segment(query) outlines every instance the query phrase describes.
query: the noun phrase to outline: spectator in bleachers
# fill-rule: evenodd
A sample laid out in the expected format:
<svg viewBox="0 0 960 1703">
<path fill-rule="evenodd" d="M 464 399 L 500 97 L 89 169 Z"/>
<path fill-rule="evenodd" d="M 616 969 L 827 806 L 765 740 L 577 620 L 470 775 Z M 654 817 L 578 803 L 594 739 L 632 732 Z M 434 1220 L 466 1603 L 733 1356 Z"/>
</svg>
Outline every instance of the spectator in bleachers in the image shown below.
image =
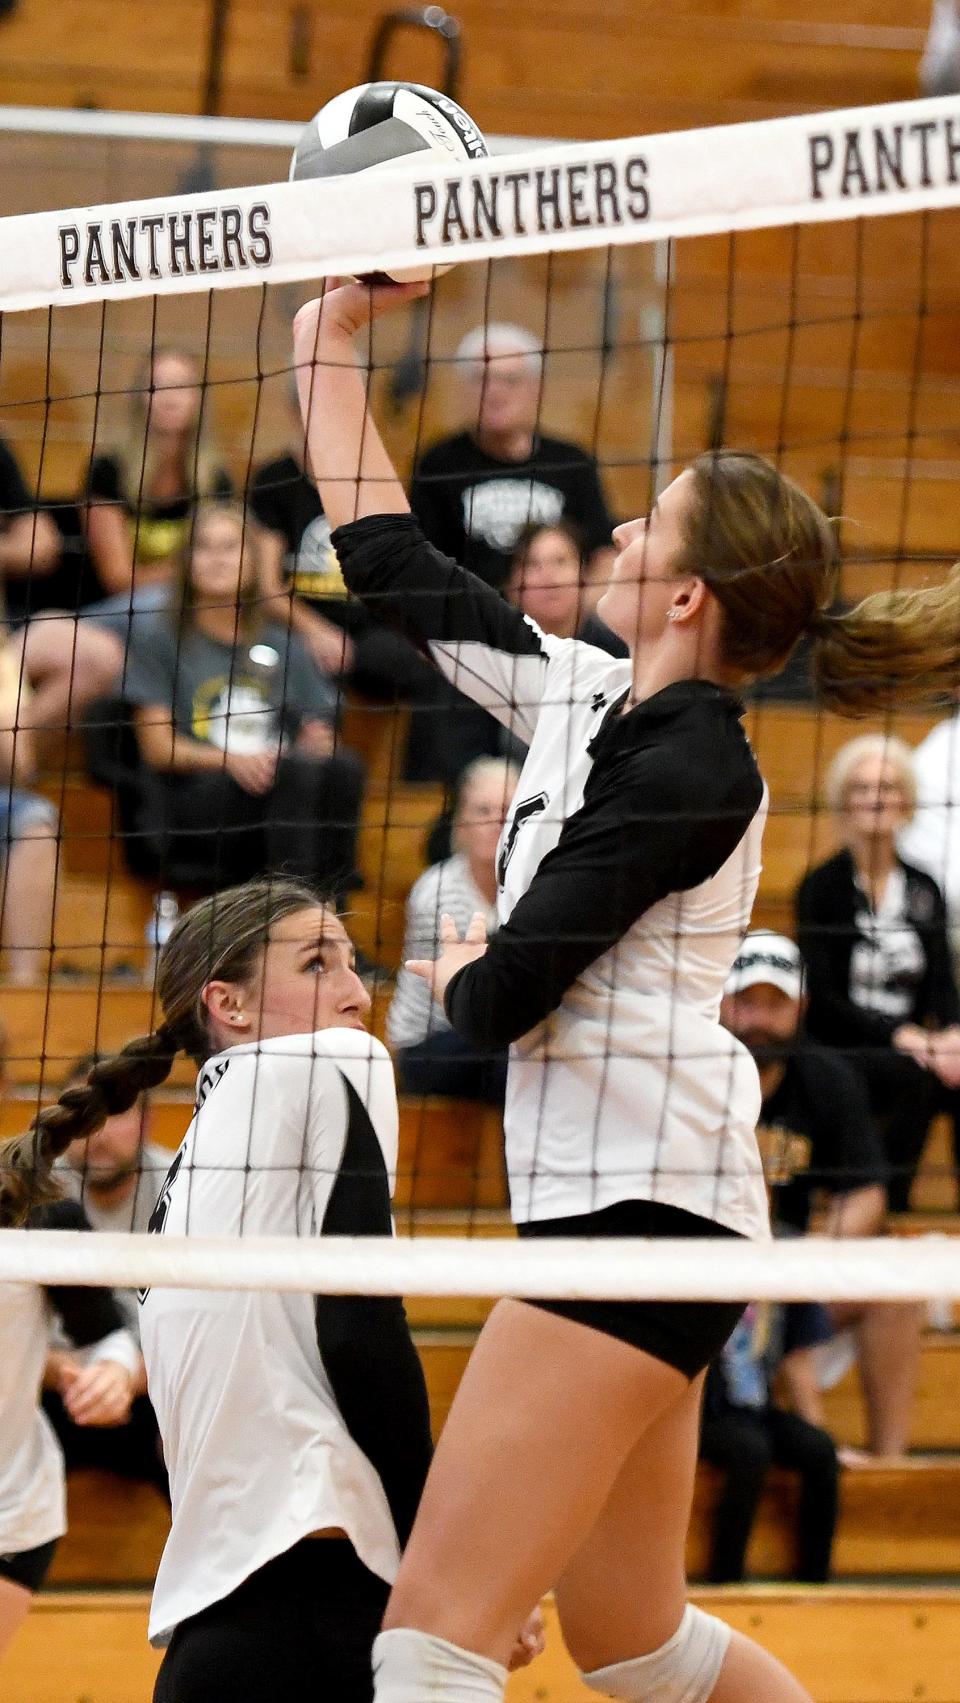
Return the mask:
<svg viewBox="0 0 960 1703">
<path fill-rule="evenodd" d="M 784 1306 L 750 1305 L 708 1375 L 705 1388 L 700 1455 L 723 1470 L 723 1485 L 714 1511 L 707 1579 L 712 1583 L 740 1582 L 745 1576 L 746 1551 L 770 1465 L 785 1466 L 799 1474 L 798 1553 L 794 1577 L 810 1583 L 828 1580 L 838 1508 L 838 1458 L 831 1434 L 796 1411 L 816 1390 L 813 1348 L 833 1335 L 830 1319 L 821 1305 L 806 1303 Z"/>
<path fill-rule="evenodd" d="M 303 436 L 295 380 L 290 384 L 291 429 L 289 449 L 254 470 L 249 489 L 249 506 L 264 532 L 261 553 L 261 586 L 272 618 L 289 621 L 324 672 L 344 678 L 359 691 L 375 698 L 418 700 L 435 675 L 411 643 L 373 621 L 360 603 L 348 596 L 315 483 L 308 477 L 303 464 Z"/>
<path fill-rule="evenodd" d="M 29 1609 L 32 1597 L 42 1584 L 66 1525 L 64 1461 L 40 1401 L 48 1354 L 48 1332 L 57 1318 L 71 1345 L 71 1369 L 62 1376 L 63 1397 L 79 1425 L 90 1431 L 122 1422 L 130 1409 L 137 1353 L 114 1295 L 107 1288 L 0 1283 L 0 1625 L 0 1660 Z M 33 1227 L 74 1230 L 91 1229 L 78 1203 L 61 1199 L 33 1214 Z M 0 1076 L 2 1080 L 6 1038 L 0 1034 Z M 0 1228 L 5 1223 L 0 1199 Z"/>
<path fill-rule="evenodd" d="M 5 977 L 19 986 L 42 981 L 49 968 L 58 867 L 58 814 L 50 801 L 23 788 L 34 771 L 34 734 L 23 722 L 29 719 L 29 688 L 22 683 L 20 649 L 0 630 L 0 853 L 2 857 L 2 911 L 0 915 L 0 941 L 5 953 Z"/>
<path fill-rule="evenodd" d="M 915 809 L 916 789 L 910 748 L 893 737 L 867 734 L 844 745 L 828 771 L 826 791 L 844 849 L 808 874 L 797 891 L 798 936 L 808 972 L 808 1029 L 818 1041 L 844 1052 L 864 1077 L 891 1169 L 889 1195 L 892 1209 L 905 1211 L 931 1119 L 940 1110 L 955 1116 L 960 1075 L 960 1006 L 951 961 L 943 896 L 934 879 L 899 856 L 896 840 Z"/>
<path fill-rule="evenodd" d="M 0 1284 L 0 1640 L 0 1658 L 29 1609 L 32 1597 L 42 1584 L 66 1525 L 63 1459 L 39 1399 L 43 1378 L 55 1377 L 77 1426 L 89 1432 L 122 1423 L 131 1405 L 136 1352 L 111 1291 L 99 1288 L 8 1282 Z M 90 1229 L 78 1204 L 64 1199 L 34 1214 L 33 1227 L 73 1231 Z M 46 1335 L 53 1318 L 59 1319 L 73 1347 L 59 1366 L 49 1360 Z"/>
<path fill-rule="evenodd" d="M 60 557 L 60 536 L 50 516 L 30 494 L 18 464 L 8 445 L 0 438 L 0 586 L 14 582 L 17 609 L 23 612 L 14 641 L 30 686 L 29 725 L 39 731 L 62 730 L 78 720 L 89 703 L 107 689 L 119 667 L 121 653 L 114 640 L 64 611 L 45 609 L 32 620 L 26 619 L 31 606 L 30 585 L 51 575 Z"/>
<path fill-rule="evenodd" d="M 582 535 L 574 522 L 562 519 L 554 524 L 525 526 L 518 537 L 506 591 L 509 600 L 546 632 L 559 638 L 575 638 L 620 659 L 629 656 L 628 645 L 593 612 L 585 608 L 583 599 L 585 565 Z"/>
<path fill-rule="evenodd" d="M 88 548 L 105 597 L 88 608 L 83 625 L 111 631 L 125 647 L 131 627 L 131 614 L 167 606 L 197 502 L 231 496 L 233 484 L 213 436 L 199 367 L 194 357 L 180 348 L 157 348 L 130 392 L 127 419 L 109 449 L 95 452 L 88 470 L 84 499 Z"/>
<path fill-rule="evenodd" d="M 415 466 L 410 495 L 412 508 L 430 542 L 496 588 L 504 591 L 510 574 L 513 555 L 524 528 L 572 521 L 583 535 L 588 573 L 602 580 L 613 558 L 611 537 L 613 524 L 596 459 L 575 443 L 542 435 L 539 429 L 544 351 L 530 332 L 514 324 L 492 323 L 474 328 L 461 342 L 456 353 L 467 426 L 430 447 Z M 429 771 L 444 780 L 455 780 L 471 760 L 500 751 L 500 730 L 491 717 L 445 684 L 435 688 L 444 734 Z M 415 734 L 426 739 L 427 726 Z"/>
<path fill-rule="evenodd" d="M 142 1096 L 130 1110 L 112 1117 L 89 1140 L 73 1142 L 56 1172 L 65 1193 L 80 1203 L 92 1229 L 97 1232 L 145 1233 L 173 1155 L 149 1138 L 149 1106 Z M 153 1483 L 166 1495 L 167 1485 L 155 1416 L 147 1395 L 146 1374 L 139 1348 L 139 1308 L 135 1289 L 114 1291 L 125 1325 L 138 1349 L 133 1375 L 133 1401 L 129 1414 L 115 1426 L 93 1432 L 76 1424 L 62 1398 L 54 1390 L 45 1397 L 44 1405 L 58 1437 L 68 1467 L 96 1466 Z M 82 1087 L 100 1055 L 90 1052 L 74 1062 L 63 1081 L 62 1088 Z M 62 1346 L 53 1351 L 61 1376 L 65 1358 Z"/>
<path fill-rule="evenodd" d="M 955 975 L 960 971 L 960 712 L 960 707 L 935 727 L 912 753 L 916 792 L 916 808 L 912 819 L 901 832 L 898 843 L 901 855 L 933 877 L 943 893 L 946 901 Z"/>
<path fill-rule="evenodd" d="M 407 903 L 404 960 L 436 957 L 443 916 L 451 917 L 461 936 L 474 913 L 482 913 L 490 929 L 496 928 L 497 844 L 520 772 L 504 759 L 481 758 L 468 767 L 462 778 L 453 820 L 453 856 L 429 868 L 414 885 Z M 456 1034 L 424 981 L 402 967 L 387 1018 L 388 1041 L 395 1052 L 399 1085 L 408 1093 L 451 1096 L 502 1105 L 505 1092 L 507 1053 L 480 1053 Z"/>
<path fill-rule="evenodd" d="M 463 381 L 467 427 L 433 445 L 417 463 L 412 481 L 411 505 L 429 539 L 458 562 L 501 590 L 508 579 L 513 552 L 524 526 L 571 520 L 582 530 L 588 555 L 611 550 L 612 521 L 595 458 L 573 443 L 540 434 L 539 423 L 543 375 L 543 350 L 535 338 L 520 326 L 492 322 L 469 331 L 455 353 Z"/>
<path fill-rule="evenodd" d="M 145 772 L 140 823 L 162 862 L 195 860 L 198 882 L 217 886 L 280 868 L 342 897 L 357 884 L 356 845 L 364 771 L 359 758 L 336 742 L 336 692 L 288 625 L 267 619 L 259 605 L 255 526 L 237 505 L 211 502 L 198 508 L 190 543 L 183 553 L 180 585 L 173 608 L 145 613 L 133 627 L 123 690 L 131 706 Z"/>
<path fill-rule="evenodd" d="M 805 1004 L 803 963 L 797 946 L 785 937 L 761 931 L 748 935 L 728 980 L 721 1013 L 723 1023 L 751 1052 L 759 1068 L 762 1098 L 758 1135 L 768 1186 L 774 1227 L 798 1235 L 808 1231 L 816 1207 L 822 1207 L 820 1233 L 845 1237 L 878 1235 L 884 1224 L 887 1166 L 873 1125 L 862 1079 L 840 1054 L 800 1033 Z M 833 1304 L 829 1310 L 836 1331 L 854 1331 L 871 1455 L 898 1456 L 907 1448 L 920 1344 L 921 1311 L 913 1303 L 875 1305 Z M 812 1424 L 822 1424 L 820 1402 L 810 1399 L 799 1411 Z"/>
</svg>

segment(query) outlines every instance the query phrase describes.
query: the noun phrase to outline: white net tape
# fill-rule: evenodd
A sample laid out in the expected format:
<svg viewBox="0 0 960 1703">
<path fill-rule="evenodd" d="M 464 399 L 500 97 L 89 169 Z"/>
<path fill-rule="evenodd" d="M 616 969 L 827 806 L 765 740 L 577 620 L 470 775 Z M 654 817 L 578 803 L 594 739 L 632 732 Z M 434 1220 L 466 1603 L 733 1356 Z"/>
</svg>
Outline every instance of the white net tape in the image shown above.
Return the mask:
<svg viewBox="0 0 960 1703">
<path fill-rule="evenodd" d="M 739 1240 L 583 1241 L 432 1238 L 192 1238 L 113 1234 L 0 1231 L 0 1280 L 152 1287 L 290 1291 L 321 1293 L 549 1297 L 571 1299 L 744 1300 L 892 1301 L 933 1297 L 960 1300 L 960 1242 L 939 1236 L 848 1241 L 815 1237 L 758 1243 Z"/>
<path fill-rule="evenodd" d="M 392 170 L 319 181 L 220 191 L 0 219 L 0 311 L 302 280 L 336 274 L 603 246 L 954 206 L 960 202 L 960 120 L 954 98 L 943 98 L 616 141 L 532 149 L 457 169 L 418 160 Z"/>
</svg>

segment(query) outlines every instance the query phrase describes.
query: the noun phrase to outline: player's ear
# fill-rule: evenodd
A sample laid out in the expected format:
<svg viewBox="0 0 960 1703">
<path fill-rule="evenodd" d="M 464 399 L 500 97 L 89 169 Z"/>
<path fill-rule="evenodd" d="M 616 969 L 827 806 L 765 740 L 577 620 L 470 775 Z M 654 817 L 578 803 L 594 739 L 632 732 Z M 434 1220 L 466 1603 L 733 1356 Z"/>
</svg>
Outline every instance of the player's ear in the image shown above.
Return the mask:
<svg viewBox="0 0 960 1703">
<path fill-rule="evenodd" d="M 201 994 L 201 1002 L 210 1019 L 222 1030 L 236 1031 L 238 1036 L 250 1029 L 250 1019 L 246 1009 L 242 990 L 236 983 L 214 980 L 205 985 Z"/>
<path fill-rule="evenodd" d="M 693 618 L 704 608 L 708 590 L 704 580 L 696 577 L 690 577 L 679 582 L 670 608 L 670 618 L 681 622 Z"/>
</svg>

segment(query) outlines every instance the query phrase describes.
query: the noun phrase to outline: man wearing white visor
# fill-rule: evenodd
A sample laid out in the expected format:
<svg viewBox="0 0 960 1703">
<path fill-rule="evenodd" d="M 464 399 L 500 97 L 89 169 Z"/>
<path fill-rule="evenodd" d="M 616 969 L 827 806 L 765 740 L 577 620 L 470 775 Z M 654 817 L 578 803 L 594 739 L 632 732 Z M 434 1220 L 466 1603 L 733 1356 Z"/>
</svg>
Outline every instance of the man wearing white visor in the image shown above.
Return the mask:
<svg viewBox="0 0 960 1703">
<path fill-rule="evenodd" d="M 805 1002 L 803 961 L 794 941 L 766 930 L 748 934 L 728 978 L 721 1013 L 723 1023 L 751 1051 L 759 1071 L 763 1099 L 758 1134 L 770 1195 L 772 1220 L 784 1233 L 806 1233 L 815 1209 L 822 1208 L 818 1230 L 840 1236 L 866 1236 L 879 1234 L 885 1215 L 885 1163 L 860 1077 L 839 1054 L 801 1034 Z M 906 1451 L 919 1354 L 920 1310 L 910 1303 L 902 1305 L 834 1305 L 829 1309 L 837 1331 L 853 1331 L 866 1412 L 869 1456 L 900 1456 Z M 803 1397 L 802 1417 L 814 1424 L 824 1424 L 818 1392 L 812 1390 Z M 847 1450 L 840 1455 L 851 1465 L 864 1457 Z"/>
</svg>

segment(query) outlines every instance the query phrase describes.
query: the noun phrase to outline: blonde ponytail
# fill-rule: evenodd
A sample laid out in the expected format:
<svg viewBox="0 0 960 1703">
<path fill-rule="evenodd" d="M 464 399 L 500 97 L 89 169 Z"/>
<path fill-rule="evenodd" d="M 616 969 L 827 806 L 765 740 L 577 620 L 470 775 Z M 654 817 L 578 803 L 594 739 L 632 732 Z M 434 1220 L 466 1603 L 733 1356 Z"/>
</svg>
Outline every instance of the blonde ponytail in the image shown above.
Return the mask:
<svg viewBox="0 0 960 1703">
<path fill-rule="evenodd" d="M 816 616 L 808 625 L 814 640 L 812 664 L 817 693 L 827 707 L 850 718 L 907 705 L 935 706 L 951 699 L 960 681 L 960 562 L 939 585 L 918 589 L 873 593 L 844 614 Z"/>
</svg>

